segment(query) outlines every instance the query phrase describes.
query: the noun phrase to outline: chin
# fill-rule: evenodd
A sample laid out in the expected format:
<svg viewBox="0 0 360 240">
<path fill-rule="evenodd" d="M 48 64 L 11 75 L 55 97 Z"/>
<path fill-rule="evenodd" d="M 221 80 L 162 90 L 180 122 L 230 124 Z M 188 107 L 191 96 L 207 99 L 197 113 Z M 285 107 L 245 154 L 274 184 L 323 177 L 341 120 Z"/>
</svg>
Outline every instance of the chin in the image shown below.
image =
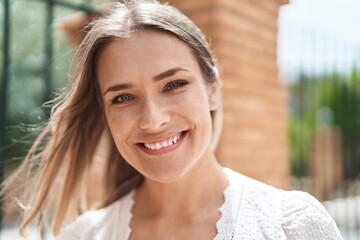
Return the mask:
<svg viewBox="0 0 360 240">
<path fill-rule="evenodd" d="M 165 169 L 162 171 L 157 170 L 156 172 L 153 172 L 149 174 L 142 174 L 146 177 L 145 178 L 155 182 L 166 184 L 171 184 L 175 183 L 179 181 L 188 173 L 190 168 L 182 168 L 184 169 L 179 169 L 175 170 Z"/>
</svg>

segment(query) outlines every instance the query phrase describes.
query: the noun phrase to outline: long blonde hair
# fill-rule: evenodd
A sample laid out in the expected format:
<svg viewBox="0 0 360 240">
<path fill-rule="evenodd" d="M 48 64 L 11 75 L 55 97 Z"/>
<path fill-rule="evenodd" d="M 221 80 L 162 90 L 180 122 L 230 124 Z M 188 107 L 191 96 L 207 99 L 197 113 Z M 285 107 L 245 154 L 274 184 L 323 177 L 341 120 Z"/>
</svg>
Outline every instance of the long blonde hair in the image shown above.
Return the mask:
<svg viewBox="0 0 360 240">
<path fill-rule="evenodd" d="M 84 40 L 78 49 L 75 56 L 76 68 L 68 87 L 56 100 L 49 120 L 36 140 L 22 164 L 7 180 L 4 184 L 2 195 L 11 193 L 14 186 L 22 186 L 23 193 L 19 200 L 25 207 L 24 215 L 20 232 L 24 234 L 29 226 L 36 223 L 41 227 L 51 219 L 54 235 L 58 234 L 63 224 L 72 220 L 87 209 L 85 191 L 88 187 L 86 180 L 101 135 L 107 139 L 109 144 L 109 151 L 107 165 L 105 173 L 103 198 L 100 205 L 105 206 L 119 199 L 141 184 L 144 177 L 125 161 L 116 148 L 107 128 L 102 107 L 102 102 L 97 80 L 96 66 L 101 51 L 115 38 L 124 38 L 145 28 L 159 30 L 174 35 L 186 43 L 192 50 L 199 63 L 204 79 L 210 83 L 214 83 L 218 76 L 215 59 L 203 34 L 195 24 L 175 8 L 153 1 L 132 0 L 125 3 L 115 3 L 87 28 L 88 32 Z M 212 146 L 215 150 L 221 127 L 221 108 L 211 113 L 213 121 L 213 133 Z"/>
</svg>

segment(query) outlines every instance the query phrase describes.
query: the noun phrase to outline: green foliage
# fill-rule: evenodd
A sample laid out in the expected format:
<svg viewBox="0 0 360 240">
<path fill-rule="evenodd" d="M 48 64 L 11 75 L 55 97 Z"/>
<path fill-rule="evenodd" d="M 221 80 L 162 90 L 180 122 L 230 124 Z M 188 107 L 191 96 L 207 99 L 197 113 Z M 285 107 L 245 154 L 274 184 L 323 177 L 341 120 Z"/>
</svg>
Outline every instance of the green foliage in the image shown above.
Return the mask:
<svg viewBox="0 0 360 240">
<path fill-rule="evenodd" d="M 355 177 L 359 174 L 360 164 L 360 72 L 354 69 L 350 75 L 340 74 L 336 73 L 327 75 L 317 76 L 312 76 L 300 75 L 297 81 L 290 86 L 291 100 L 290 133 L 292 168 L 294 175 L 299 176 L 308 175 L 307 171 L 312 147 L 312 140 L 319 123 L 315 117 L 320 109 L 325 107 L 331 110 L 334 119 L 328 119 L 327 124 L 334 124 L 340 129 L 342 137 L 343 161 L 344 177 Z"/>
<path fill-rule="evenodd" d="M 46 42 L 47 18 L 48 10 L 46 1 L 38 0 L 10 0 L 10 40 L 11 44 L 10 53 L 10 81 L 8 85 L 8 97 L 6 103 L 8 107 L 7 122 L 8 145 L 5 150 L 7 155 L 7 163 L 17 163 L 22 160 L 28 149 L 36 136 L 34 133 L 34 126 L 40 125 L 46 121 L 47 116 L 46 112 L 50 109 L 45 109 L 43 106 L 45 100 L 53 97 L 58 90 L 66 84 L 73 52 L 61 27 L 61 22 L 64 17 L 74 13 L 75 11 L 71 9 L 59 6 L 55 6 L 53 23 L 51 27 L 53 40 L 53 60 L 51 64 L 51 69 L 46 69 Z M 46 71 L 51 71 L 51 89 L 46 89 L 45 77 Z M 4 12 L 3 5 L 0 3 L 0 24 L 4 27 L 3 16 Z M 4 33 L 3 28 L 0 32 L 0 45 L 3 46 L 3 41 Z M 75 3 L 90 4 L 88 0 L 69 1 Z M 0 47 L 1 66 L 3 66 L 2 58 L 4 49 Z M 94 4 L 100 4 L 107 1 L 96 0 L 91 2 Z M 3 82 L 2 75 L 0 81 Z"/>
</svg>

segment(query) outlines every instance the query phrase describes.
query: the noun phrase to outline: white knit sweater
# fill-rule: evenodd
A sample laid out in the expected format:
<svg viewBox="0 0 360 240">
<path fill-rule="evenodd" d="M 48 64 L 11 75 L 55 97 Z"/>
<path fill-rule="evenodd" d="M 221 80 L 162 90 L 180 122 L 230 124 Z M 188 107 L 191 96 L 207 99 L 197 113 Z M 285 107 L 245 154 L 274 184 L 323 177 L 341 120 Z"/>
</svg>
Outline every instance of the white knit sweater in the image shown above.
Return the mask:
<svg viewBox="0 0 360 240">
<path fill-rule="evenodd" d="M 224 168 L 229 183 L 224 193 L 225 201 L 220 210 L 221 216 L 216 225 L 217 231 L 217 235 L 214 240 L 265 239 L 278 240 L 285 239 L 308 240 L 319 240 L 342 239 L 339 231 L 336 225 L 323 206 L 314 198 L 307 193 L 296 191 L 284 191 L 267 185 L 237 173 L 227 168 Z M 75 222 L 65 227 L 58 238 L 60 240 L 125 240 L 129 238 L 131 231 L 130 227 L 131 215 L 131 210 L 134 203 L 133 198 L 134 190 L 124 197 L 103 209 L 87 212 L 79 217 Z"/>
</svg>

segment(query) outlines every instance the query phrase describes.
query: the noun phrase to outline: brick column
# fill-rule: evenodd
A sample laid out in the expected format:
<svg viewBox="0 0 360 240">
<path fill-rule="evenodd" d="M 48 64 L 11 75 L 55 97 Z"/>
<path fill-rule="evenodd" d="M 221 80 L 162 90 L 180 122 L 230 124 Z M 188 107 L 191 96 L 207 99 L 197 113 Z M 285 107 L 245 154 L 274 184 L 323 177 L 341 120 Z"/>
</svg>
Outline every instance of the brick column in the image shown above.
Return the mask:
<svg viewBox="0 0 360 240">
<path fill-rule="evenodd" d="M 277 24 L 279 7 L 288 0 L 198 0 L 194 1 L 186 0 L 168 0 L 168 2 L 182 11 L 189 17 L 202 29 L 209 39 L 212 47 L 219 60 L 220 73 L 224 82 L 223 94 L 224 114 L 224 123 L 223 134 L 218 148 L 217 155 L 222 164 L 249 176 L 278 187 L 287 188 L 289 179 L 289 165 L 287 131 L 287 88 L 279 78 L 277 63 Z"/>
</svg>

